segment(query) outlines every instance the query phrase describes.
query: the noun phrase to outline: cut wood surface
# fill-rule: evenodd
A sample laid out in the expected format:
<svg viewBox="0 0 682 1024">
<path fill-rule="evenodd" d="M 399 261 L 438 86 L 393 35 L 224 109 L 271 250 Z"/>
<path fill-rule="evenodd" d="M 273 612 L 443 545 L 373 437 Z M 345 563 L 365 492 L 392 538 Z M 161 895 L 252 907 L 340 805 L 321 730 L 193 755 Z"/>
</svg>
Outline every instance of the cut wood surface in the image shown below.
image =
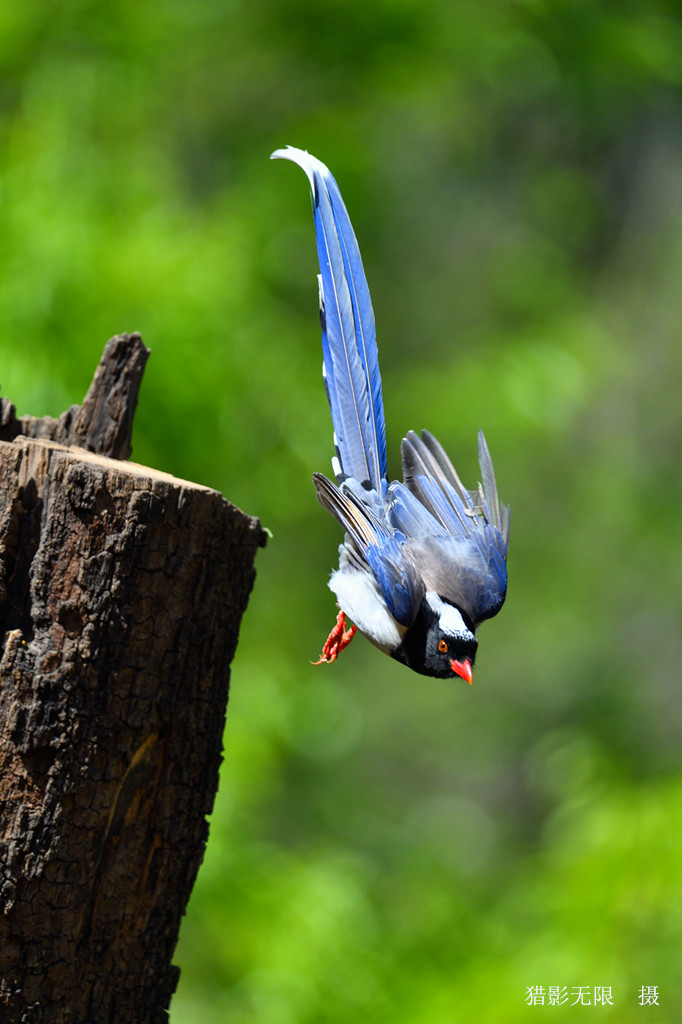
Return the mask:
<svg viewBox="0 0 682 1024">
<path fill-rule="evenodd" d="M 0 791 L 0 1020 L 10 1022 L 162 1022 L 179 973 L 171 963 L 179 926 L 203 854 L 217 783 L 231 659 L 254 578 L 253 557 L 266 538 L 258 520 L 241 513 L 216 491 L 129 463 L 16 431 L 12 440 L 0 441 Z M 131 418 L 127 404 L 98 394 L 94 379 L 90 415 L 70 417 L 84 439 L 103 438 L 110 450 L 129 451 Z M 126 345 L 131 360 L 139 359 L 138 335 Z M 4 425 L 20 423 L 4 404 Z M 138 384 L 127 388 L 128 402 L 136 399 Z"/>
</svg>

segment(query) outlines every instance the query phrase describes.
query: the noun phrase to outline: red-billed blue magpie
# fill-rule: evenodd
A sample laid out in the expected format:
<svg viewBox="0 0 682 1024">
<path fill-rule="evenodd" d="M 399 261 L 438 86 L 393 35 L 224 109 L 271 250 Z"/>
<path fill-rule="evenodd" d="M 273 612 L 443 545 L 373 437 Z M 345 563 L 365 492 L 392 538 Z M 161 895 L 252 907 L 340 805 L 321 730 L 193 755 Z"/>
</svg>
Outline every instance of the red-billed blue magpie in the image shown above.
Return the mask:
<svg viewBox="0 0 682 1024">
<path fill-rule="evenodd" d="M 341 610 L 319 662 L 332 662 L 358 630 L 380 649 L 419 673 L 439 677 L 459 676 L 470 683 L 477 648 L 476 627 L 501 609 L 507 588 L 506 560 L 509 529 L 509 508 L 499 502 L 490 454 L 483 433 L 479 432 L 478 453 L 482 482 L 475 491 L 466 490 L 440 443 L 424 429 L 420 437 L 411 430 L 401 443 L 403 482 L 389 482 L 387 474 L 385 425 L 373 310 L 356 237 L 335 179 L 324 164 L 301 149 L 287 147 L 271 154 L 295 162 L 305 171 L 311 186 L 318 257 L 324 379 L 333 422 L 336 456 L 331 460 L 336 484 L 317 472 L 313 477 L 318 500 L 343 526 L 346 535 L 339 549 L 341 563 L 328 582 Z M 346 630 L 345 616 L 355 625 Z"/>
</svg>

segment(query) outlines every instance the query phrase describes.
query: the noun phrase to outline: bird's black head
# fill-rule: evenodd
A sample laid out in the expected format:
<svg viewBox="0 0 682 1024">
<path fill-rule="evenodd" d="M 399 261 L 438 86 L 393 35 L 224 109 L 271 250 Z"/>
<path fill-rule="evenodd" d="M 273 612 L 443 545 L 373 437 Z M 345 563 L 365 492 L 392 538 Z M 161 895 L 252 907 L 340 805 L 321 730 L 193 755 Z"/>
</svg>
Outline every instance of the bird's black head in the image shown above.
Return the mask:
<svg viewBox="0 0 682 1024">
<path fill-rule="evenodd" d="M 399 647 L 392 652 L 392 656 L 418 673 L 440 678 L 459 676 L 468 682 L 472 683 L 472 672 L 478 643 L 473 630 L 457 607 L 445 601 L 433 592 L 427 592 L 421 603 L 415 622 L 408 628 Z"/>
</svg>

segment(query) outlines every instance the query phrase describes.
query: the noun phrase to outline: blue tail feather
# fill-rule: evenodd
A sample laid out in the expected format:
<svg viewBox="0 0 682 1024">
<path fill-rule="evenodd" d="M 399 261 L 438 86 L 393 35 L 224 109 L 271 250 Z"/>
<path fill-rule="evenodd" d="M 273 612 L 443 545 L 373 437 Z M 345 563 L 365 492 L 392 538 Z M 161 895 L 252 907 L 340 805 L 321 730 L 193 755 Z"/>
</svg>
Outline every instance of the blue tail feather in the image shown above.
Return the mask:
<svg viewBox="0 0 682 1024">
<path fill-rule="evenodd" d="M 292 160 L 304 170 L 311 184 L 316 238 L 320 269 L 322 336 L 325 380 L 342 472 L 381 491 L 381 480 L 387 478 L 385 425 L 373 310 L 357 241 L 344 203 L 335 180 L 325 165 L 306 152 L 291 146 L 273 153 L 272 157 Z"/>
</svg>

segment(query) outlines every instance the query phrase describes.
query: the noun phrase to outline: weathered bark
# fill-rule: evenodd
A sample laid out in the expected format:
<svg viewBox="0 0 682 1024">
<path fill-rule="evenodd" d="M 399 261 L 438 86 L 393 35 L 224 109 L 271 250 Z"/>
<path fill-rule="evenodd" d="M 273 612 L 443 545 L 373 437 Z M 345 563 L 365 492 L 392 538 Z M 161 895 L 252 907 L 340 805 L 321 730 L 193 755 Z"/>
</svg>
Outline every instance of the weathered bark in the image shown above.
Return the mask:
<svg viewBox="0 0 682 1024">
<path fill-rule="evenodd" d="M 30 416 L 16 417 L 15 407 L 5 398 L 0 398 L 0 440 L 9 441 L 20 435 L 54 441 L 66 445 L 74 445 L 117 459 L 129 459 L 132 449 L 131 440 L 133 419 L 140 385 L 149 352 L 143 344 L 138 333 L 115 335 L 107 344 L 91 385 L 81 406 L 73 406 L 57 419 L 47 416 L 38 418 Z"/>
<path fill-rule="evenodd" d="M 151 470 L 14 432 L 12 442 L 0 441 L 0 793 L 0 1021 L 37 1023 L 162 1022 L 179 973 L 171 963 L 179 926 L 202 856 L 217 783 L 231 658 L 254 577 L 253 559 L 265 537 L 258 521 L 241 513 L 214 491 Z M 128 399 L 111 401 L 112 383 L 101 366 L 83 406 L 68 413 L 82 443 L 103 443 L 116 452 L 129 452 L 131 415 L 144 362 L 136 335 L 107 345 L 119 351 L 119 367 L 140 366 L 136 383 L 124 385 Z M 35 422 L 5 416 L 5 423 L 22 423 L 29 434 Z"/>
</svg>

